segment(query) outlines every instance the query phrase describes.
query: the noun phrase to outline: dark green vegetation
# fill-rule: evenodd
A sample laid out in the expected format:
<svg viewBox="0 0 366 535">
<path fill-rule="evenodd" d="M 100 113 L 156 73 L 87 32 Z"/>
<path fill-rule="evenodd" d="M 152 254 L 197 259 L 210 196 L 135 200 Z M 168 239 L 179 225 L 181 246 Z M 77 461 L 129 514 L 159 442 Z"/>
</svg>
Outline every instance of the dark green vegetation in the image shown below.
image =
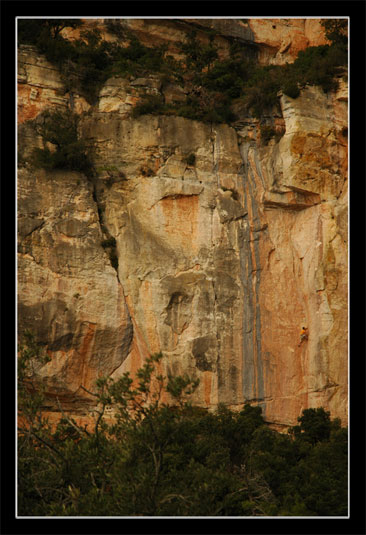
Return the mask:
<svg viewBox="0 0 366 535">
<path fill-rule="evenodd" d="M 243 98 L 255 117 L 260 118 L 264 112 L 269 112 L 278 101 L 278 92 L 280 91 L 292 98 L 297 98 L 300 93 L 300 89 L 306 85 L 320 86 L 326 92 L 336 89 L 338 85 L 335 75 L 342 72 L 347 63 L 347 48 L 342 45 L 335 44 L 308 48 L 300 52 L 294 63 L 281 66 L 271 66 L 257 67 L 245 86 Z"/>
<path fill-rule="evenodd" d="M 151 48 L 142 45 L 133 34 L 121 30 L 123 37 L 129 41 L 129 45 L 125 47 L 102 39 L 98 30 L 81 32 L 80 39 L 69 41 L 58 32 L 54 34 L 52 21 L 42 20 L 19 20 L 18 33 L 18 43 L 23 44 L 30 44 L 35 46 L 39 52 L 45 55 L 46 59 L 55 65 L 61 72 L 65 86 L 65 90 L 78 92 L 82 95 L 92 104 L 96 102 L 100 88 L 107 79 L 113 76 L 138 76 L 153 72 L 168 73 L 175 62 L 169 56 L 163 59 L 166 49 L 163 47 Z M 63 27 L 75 27 L 72 21 L 64 21 Z"/>
<path fill-rule="evenodd" d="M 346 47 L 348 42 L 348 23 L 346 19 L 327 19 L 322 21 L 322 26 L 324 29 L 326 38 L 333 44 L 340 45 Z"/>
<path fill-rule="evenodd" d="M 40 167 L 48 170 L 61 169 L 79 171 L 89 176 L 92 172 L 92 164 L 88 154 L 87 144 L 79 137 L 78 129 L 79 115 L 73 114 L 70 110 L 58 111 L 60 110 L 50 111 L 47 110 L 38 116 L 35 125 L 35 129 L 42 139 L 44 147 L 34 149 L 32 156 L 32 162 L 35 167 Z"/>
<path fill-rule="evenodd" d="M 97 31 L 87 31 L 83 32 L 80 39 L 72 41 L 63 38 L 59 31 L 55 33 L 54 28 L 54 21 L 41 19 L 42 20 L 18 20 L 18 43 L 23 44 L 30 44 L 35 46 L 39 52 L 45 55 L 46 59 L 55 65 L 61 72 L 66 91 L 75 91 L 80 93 L 91 103 L 95 102 L 100 88 L 108 76 L 108 70 L 112 60 L 110 52 L 111 46 L 106 42 L 101 40 Z M 62 21 L 60 18 L 57 22 L 59 28 L 61 23 L 63 28 L 81 26 L 81 21 Z"/>
<path fill-rule="evenodd" d="M 134 116 L 145 114 L 171 114 L 206 122 L 229 123 L 236 119 L 231 106 L 236 101 L 243 102 L 250 113 L 259 118 L 271 111 L 278 101 L 278 93 L 282 91 L 293 99 L 299 96 L 301 88 L 307 84 L 320 86 L 326 92 L 337 87 L 335 75 L 347 65 L 347 20 L 327 20 L 323 23 L 330 45 L 309 48 L 300 52 L 294 63 L 281 66 L 259 66 L 255 58 L 255 49 L 234 40 L 231 45 L 229 58 L 219 59 L 213 31 L 206 32 L 209 37 L 208 45 L 198 42 L 194 31 L 179 45 L 186 61 L 179 62 L 169 55 L 165 46 L 155 47 L 146 47 L 135 36 L 116 21 L 107 21 L 107 29 L 125 42 L 127 46 L 102 40 L 98 30 L 82 32 L 80 40 L 70 41 L 63 38 L 60 32 L 63 26 L 78 26 L 80 21 L 19 20 L 19 42 L 33 45 L 61 70 L 66 90 L 79 92 L 93 104 L 97 99 L 100 88 L 109 77 L 115 76 L 130 77 L 144 76 L 154 73 L 159 75 L 163 86 L 169 83 L 179 84 L 185 89 L 187 96 L 185 102 L 165 103 L 164 96 L 148 95 L 134 108 Z"/>
<path fill-rule="evenodd" d="M 187 400 L 199 383 L 188 376 L 164 377 L 159 372 L 160 355 L 152 356 L 137 373 L 137 379 L 134 383 L 127 373 L 116 381 L 100 377 L 92 394 L 100 404 L 93 429 L 82 428 L 64 414 L 56 430 L 52 430 L 42 415 L 43 390 L 33 384 L 34 371 L 46 361 L 33 337 L 27 334 L 20 349 L 18 367 L 19 374 L 18 503 L 20 516 L 125 516 L 288 516 L 347 515 L 347 431 L 322 408 L 304 410 L 298 425 L 291 429 L 289 434 L 281 434 L 268 428 L 261 415 L 261 409 L 247 404 L 238 412 L 233 412 L 222 406 L 213 414 L 192 405 Z M 105 418 L 105 409 L 112 404 L 116 409 L 116 420 L 112 423 Z M 169 407 L 161 401 L 162 392 L 169 395 L 172 403 Z"/>
</svg>

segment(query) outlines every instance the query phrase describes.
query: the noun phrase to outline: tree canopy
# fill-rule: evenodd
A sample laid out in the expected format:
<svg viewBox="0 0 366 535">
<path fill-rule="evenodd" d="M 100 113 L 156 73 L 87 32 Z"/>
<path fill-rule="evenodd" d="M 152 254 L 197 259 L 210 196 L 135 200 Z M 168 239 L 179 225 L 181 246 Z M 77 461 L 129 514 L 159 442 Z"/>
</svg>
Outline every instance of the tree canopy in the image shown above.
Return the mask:
<svg viewBox="0 0 366 535">
<path fill-rule="evenodd" d="M 305 410 L 290 434 L 281 434 L 269 428 L 263 418 L 260 407 L 246 404 L 237 413 L 222 405 L 212 412 L 191 404 L 189 399 L 199 382 L 190 376 L 166 376 L 158 372 L 163 358 L 161 354 L 151 356 L 138 371 L 135 380 L 127 372 L 117 380 L 106 377 L 98 379 L 93 393 L 97 404 L 93 428 L 83 428 L 63 412 L 56 429 L 51 427 L 42 413 L 44 398 L 37 377 L 37 370 L 47 361 L 29 333 L 19 351 L 18 507 L 20 516 L 255 516 L 322 516 L 347 515 L 347 431 L 322 408 Z M 114 419 L 106 419 L 106 406 L 115 407 Z M 169 396 L 169 403 L 161 403 L 162 392 Z"/>
</svg>

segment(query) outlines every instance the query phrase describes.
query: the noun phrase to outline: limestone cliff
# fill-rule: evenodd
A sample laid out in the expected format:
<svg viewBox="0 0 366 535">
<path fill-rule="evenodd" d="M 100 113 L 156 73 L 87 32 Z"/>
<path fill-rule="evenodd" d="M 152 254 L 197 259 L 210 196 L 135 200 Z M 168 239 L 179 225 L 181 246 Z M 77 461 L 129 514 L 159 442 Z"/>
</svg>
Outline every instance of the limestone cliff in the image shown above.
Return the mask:
<svg viewBox="0 0 366 535">
<path fill-rule="evenodd" d="M 156 75 L 136 79 L 112 78 L 105 83 L 93 107 L 81 95 L 73 95 L 73 110 L 80 114 L 82 135 L 92 146 L 97 179 L 92 183 L 78 172 L 36 170 L 27 162 L 32 149 L 41 145 L 33 126 L 42 109 L 63 109 L 70 106 L 70 94 L 64 91 L 60 73 L 30 46 L 20 46 L 18 61 L 19 136 L 18 141 L 18 303 L 19 333 L 29 327 L 46 346 L 52 359 L 40 372 L 47 386 L 49 411 L 58 411 L 57 397 L 65 410 L 86 419 L 94 401 L 81 387 L 92 390 L 96 377 L 107 374 L 115 377 L 128 370 L 133 373 L 150 353 L 163 352 L 165 369 L 177 373 L 188 372 L 201 379 L 194 401 L 208 408 L 222 402 L 234 408 L 246 401 L 261 405 L 266 421 L 281 425 L 293 425 L 304 408 L 322 406 L 347 423 L 348 350 L 348 300 L 347 85 L 340 77 L 338 90 L 325 94 L 319 87 L 307 86 L 296 100 L 281 94 L 280 107 L 271 118 L 278 135 L 264 144 L 258 120 L 243 113 L 231 124 L 209 124 L 170 115 L 143 115 L 134 119 L 130 112 L 145 92 L 174 99 L 181 89 L 162 86 Z M 223 52 L 228 35 L 258 45 L 260 62 L 281 64 L 294 59 L 299 49 L 326 42 L 318 21 L 280 20 L 220 21 L 205 22 L 216 27 Z M 190 24 L 199 28 L 204 21 L 173 22 L 129 20 L 129 27 L 146 43 L 168 42 L 172 51 Z M 109 250 L 101 245 L 107 236 L 115 238 L 118 264 L 111 265 Z M 302 325 L 309 327 L 309 340 L 299 345 Z M 113 40 L 100 21 L 86 21 L 103 29 L 106 37 Z"/>
</svg>

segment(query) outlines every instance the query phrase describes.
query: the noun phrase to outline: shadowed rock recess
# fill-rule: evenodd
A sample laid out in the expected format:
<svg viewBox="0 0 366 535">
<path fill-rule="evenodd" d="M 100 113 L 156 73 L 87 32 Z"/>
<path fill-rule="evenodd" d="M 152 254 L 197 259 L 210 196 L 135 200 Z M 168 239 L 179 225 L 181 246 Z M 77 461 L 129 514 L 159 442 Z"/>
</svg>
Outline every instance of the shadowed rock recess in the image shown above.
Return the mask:
<svg viewBox="0 0 366 535">
<path fill-rule="evenodd" d="M 72 110 L 80 116 L 79 133 L 90 147 L 95 174 L 91 179 L 76 171 L 35 169 L 30 162 L 31 151 L 43 145 L 33 126 L 44 109 L 67 110 L 71 97 L 57 68 L 29 45 L 20 45 L 18 61 L 19 76 L 18 215 L 18 330 L 31 329 L 53 359 L 39 370 L 46 386 L 48 414 L 59 417 L 59 404 L 77 419 L 87 421 L 95 401 L 82 387 L 93 392 L 94 381 L 101 375 L 119 376 L 127 370 L 133 374 L 149 354 L 162 352 L 165 372 L 190 373 L 201 381 L 192 401 L 210 409 L 221 403 L 239 409 L 246 400 L 262 407 L 265 420 L 279 426 L 294 425 L 303 408 L 323 406 L 346 425 L 348 409 L 348 241 L 347 140 L 348 110 L 346 81 L 340 77 L 338 89 L 324 93 L 320 87 L 307 85 L 296 99 L 280 94 L 279 105 L 265 118 L 280 134 L 263 143 L 259 120 L 242 111 L 231 124 L 206 123 L 173 115 L 132 115 L 132 111 L 144 94 L 165 94 L 166 102 L 177 100 L 184 91 L 181 86 L 160 86 L 155 74 L 140 77 L 108 78 L 93 106 L 80 94 L 72 94 Z M 318 20 L 285 20 L 191 21 L 174 25 L 172 21 L 127 21 L 125 26 L 147 45 L 167 44 L 178 58 L 176 45 L 193 26 L 198 33 L 208 25 L 217 31 L 214 38 L 225 53 L 231 38 L 256 47 L 261 64 L 282 64 L 293 61 L 299 50 L 325 42 Z M 115 39 L 102 20 L 84 22 L 98 27 L 106 38 Z M 309 328 L 309 339 L 300 345 L 301 327 Z M 78 30 L 64 30 L 71 38 Z M 114 237 L 113 248 L 104 245 Z"/>
</svg>

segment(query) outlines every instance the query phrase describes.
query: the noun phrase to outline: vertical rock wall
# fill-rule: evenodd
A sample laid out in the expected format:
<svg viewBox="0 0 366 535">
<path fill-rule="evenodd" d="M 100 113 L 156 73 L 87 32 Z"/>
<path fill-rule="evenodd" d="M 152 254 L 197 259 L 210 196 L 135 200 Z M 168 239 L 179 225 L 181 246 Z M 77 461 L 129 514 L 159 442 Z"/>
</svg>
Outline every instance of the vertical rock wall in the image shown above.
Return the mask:
<svg viewBox="0 0 366 535">
<path fill-rule="evenodd" d="M 53 358 L 41 371 L 48 386 L 49 409 L 58 410 L 57 398 L 73 414 L 87 415 L 93 400 L 80 386 L 91 389 L 96 377 L 136 371 L 148 354 L 163 351 L 165 370 L 177 373 L 187 372 L 201 378 L 194 402 L 212 408 L 221 402 L 235 408 L 247 400 L 262 406 L 266 420 L 281 425 L 293 425 L 304 407 L 323 406 L 347 422 L 347 292 L 348 288 L 347 253 L 347 88 L 341 79 L 339 92 L 326 95 L 318 88 L 307 87 L 296 100 L 281 96 L 281 115 L 272 118 L 282 136 L 271 139 L 267 145 L 261 140 L 258 121 L 242 116 L 233 126 L 205 124 L 174 116 L 143 116 L 131 119 L 130 111 L 142 92 L 160 92 L 159 82 L 152 77 L 130 82 L 115 78 L 104 84 L 97 107 L 82 115 L 81 128 L 84 137 L 94 145 L 94 163 L 99 175 L 94 185 L 78 173 L 34 171 L 26 162 L 31 149 L 39 143 L 31 122 L 43 108 L 68 106 L 68 100 L 56 71 L 28 47 L 24 47 L 19 65 L 20 87 L 18 94 L 20 106 L 18 197 L 18 308 L 19 330 L 32 327 Z M 102 246 L 105 230 L 116 240 L 118 268 L 112 266 L 107 250 Z M 299 346 L 301 326 L 309 327 L 309 340 Z M 77 94 L 74 100 L 80 112 L 89 107 Z M 251 22 L 249 36 L 260 30 Z"/>
<path fill-rule="evenodd" d="M 327 97 L 317 88 L 307 88 L 296 101 L 283 96 L 281 102 L 286 131 L 278 144 L 274 140 L 265 148 L 251 141 L 240 144 L 245 167 L 244 186 L 249 205 L 248 214 L 250 231 L 251 261 L 244 261 L 244 279 L 251 283 L 253 325 L 248 337 L 251 350 L 244 350 L 245 369 L 251 370 L 244 397 L 260 400 L 269 421 L 280 422 L 276 415 L 281 414 L 281 422 L 289 422 L 307 406 L 326 406 L 345 421 L 347 417 L 347 356 L 348 352 L 347 331 L 348 284 L 347 253 L 347 155 L 345 132 L 347 121 L 347 104 L 344 99 L 344 88 L 342 84 L 337 94 Z M 309 327 L 309 339 L 299 346 L 300 338 L 299 334 L 302 326 Z"/>
</svg>

